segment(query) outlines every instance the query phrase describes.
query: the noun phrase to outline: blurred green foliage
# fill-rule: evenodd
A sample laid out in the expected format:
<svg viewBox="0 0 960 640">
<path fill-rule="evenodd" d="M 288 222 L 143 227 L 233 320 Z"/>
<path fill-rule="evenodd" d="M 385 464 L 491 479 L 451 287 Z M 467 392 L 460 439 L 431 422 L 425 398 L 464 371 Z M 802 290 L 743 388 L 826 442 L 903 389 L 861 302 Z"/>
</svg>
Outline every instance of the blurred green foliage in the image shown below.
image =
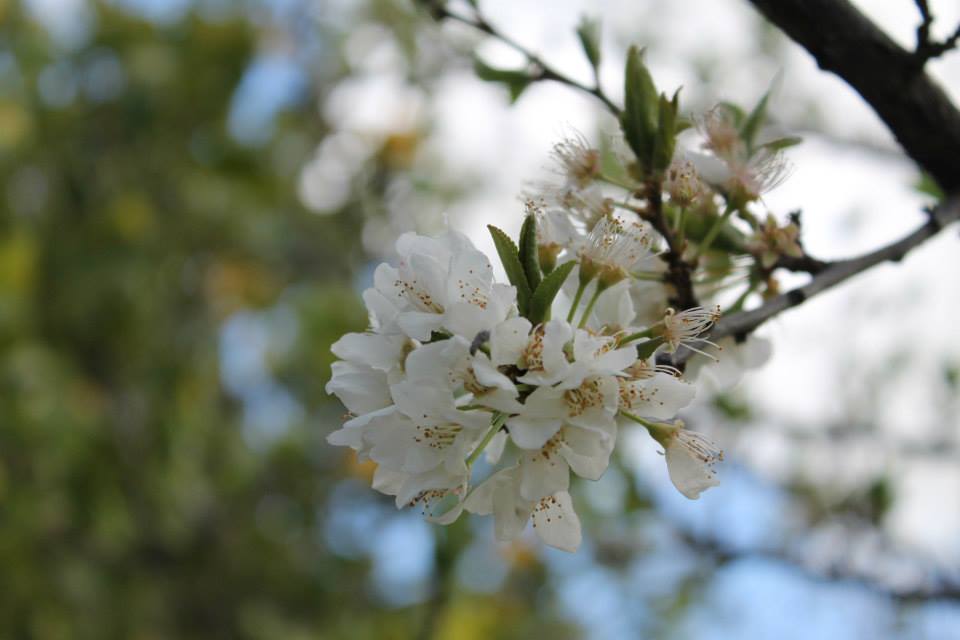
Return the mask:
<svg viewBox="0 0 960 640">
<path fill-rule="evenodd" d="M 345 331 L 362 329 L 367 320 L 351 281 L 367 260 L 360 245 L 362 217 L 350 203 L 338 215 L 318 216 L 306 211 L 295 196 L 298 169 L 325 132 L 309 95 L 283 114 L 276 133 L 259 147 L 242 146 L 229 136 L 227 124 L 231 98 L 258 45 L 256 27 L 241 15 L 208 21 L 191 13 L 171 24 L 154 24 L 103 3 L 95 4 L 95 32 L 83 46 L 64 49 L 14 1 L 0 4 L 0 352 L 0 638 L 401 638 L 423 633 L 440 637 L 519 637 L 531 615 L 523 597 L 444 596 L 452 605 L 442 610 L 432 604 L 384 610 L 369 585 L 369 559 L 336 557 L 323 538 L 328 496 L 342 477 L 369 473 L 323 443 L 339 413 L 323 392 L 332 341 Z M 234 314 L 265 311 L 281 306 L 294 315 L 287 346 L 269 354 L 271 371 L 304 410 L 267 446 L 253 446 L 244 435 L 244 405 L 222 383 L 221 330 Z M 73 98 L 50 101 L 50 73 L 60 68 L 77 87 Z M 457 630 L 486 628 L 468 621 L 491 617 L 518 622 L 480 636 Z M 438 543 L 438 558 L 453 555 L 467 542 L 448 542 Z"/>
</svg>

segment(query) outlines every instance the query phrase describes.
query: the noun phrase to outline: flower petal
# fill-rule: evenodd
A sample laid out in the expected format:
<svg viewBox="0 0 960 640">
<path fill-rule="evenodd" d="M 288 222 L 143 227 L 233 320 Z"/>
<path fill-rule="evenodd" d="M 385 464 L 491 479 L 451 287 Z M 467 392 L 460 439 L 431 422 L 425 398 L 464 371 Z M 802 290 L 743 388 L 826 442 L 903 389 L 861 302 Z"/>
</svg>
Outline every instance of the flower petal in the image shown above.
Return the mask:
<svg viewBox="0 0 960 640">
<path fill-rule="evenodd" d="M 561 491 L 550 497 L 543 499 L 535 508 L 533 512 L 533 525 L 537 534 L 545 544 L 565 551 L 572 552 L 576 551 L 581 543 L 582 537 L 580 521 L 573 507 L 572 501 L 567 491 Z"/>
</svg>

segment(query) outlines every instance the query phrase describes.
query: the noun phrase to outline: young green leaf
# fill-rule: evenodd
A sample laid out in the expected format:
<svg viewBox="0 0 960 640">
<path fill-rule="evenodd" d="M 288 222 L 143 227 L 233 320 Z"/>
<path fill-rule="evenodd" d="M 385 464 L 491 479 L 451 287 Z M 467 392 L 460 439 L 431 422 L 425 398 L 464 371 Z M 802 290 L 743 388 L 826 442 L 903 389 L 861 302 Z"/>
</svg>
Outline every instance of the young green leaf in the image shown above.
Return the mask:
<svg viewBox="0 0 960 640">
<path fill-rule="evenodd" d="M 526 88 L 533 82 L 533 78 L 524 70 L 517 70 L 501 69 L 490 66 L 478 58 L 474 59 L 474 71 L 479 78 L 486 81 L 491 82 L 501 83 L 507 87 L 510 95 L 511 102 L 515 102 Z"/>
<path fill-rule="evenodd" d="M 599 68 L 601 57 L 601 33 L 599 21 L 583 16 L 577 28 L 577 34 L 580 40 L 584 52 L 595 72 Z"/>
<path fill-rule="evenodd" d="M 487 225 L 492 237 L 502 264 L 510 281 L 517 289 L 517 302 L 521 315 L 526 316 L 531 295 L 531 290 L 522 265 L 520 261 L 518 249 L 510 237 L 500 229 L 492 225 Z"/>
<path fill-rule="evenodd" d="M 524 270 L 530 289 L 535 291 L 540 283 L 541 279 L 541 272 L 539 262 L 539 253 L 537 239 L 536 217 L 528 214 L 521 229 L 519 241 L 519 258 Z"/>
<path fill-rule="evenodd" d="M 756 137 L 766 118 L 766 112 L 772 88 L 771 87 L 764 95 L 740 126 L 740 136 L 746 145 L 748 150 L 753 150 Z"/>
<path fill-rule="evenodd" d="M 676 142 L 676 123 L 678 108 L 679 89 L 669 101 L 664 93 L 660 95 L 658 107 L 658 128 L 655 142 L 652 167 L 655 171 L 661 172 L 666 170 L 672 160 Z"/>
<path fill-rule="evenodd" d="M 643 52 L 634 46 L 629 49 L 625 74 L 625 105 L 620 117 L 621 126 L 626 140 L 636 156 L 642 171 L 649 171 L 651 167 L 655 136 L 657 128 L 659 97 L 652 79 L 643 61 Z"/>
<path fill-rule="evenodd" d="M 765 149 L 776 152 L 799 144 L 803 141 L 801 137 L 784 137 L 764 143 L 757 148 L 761 149 Z"/>
<path fill-rule="evenodd" d="M 576 264 L 576 261 L 568 261 L 557 267 L 545 277 L 537 288 L 530 301 L 528 319 L 535 325 L 546 320 L 553 302 L 563 284 Z"/>
</svg>

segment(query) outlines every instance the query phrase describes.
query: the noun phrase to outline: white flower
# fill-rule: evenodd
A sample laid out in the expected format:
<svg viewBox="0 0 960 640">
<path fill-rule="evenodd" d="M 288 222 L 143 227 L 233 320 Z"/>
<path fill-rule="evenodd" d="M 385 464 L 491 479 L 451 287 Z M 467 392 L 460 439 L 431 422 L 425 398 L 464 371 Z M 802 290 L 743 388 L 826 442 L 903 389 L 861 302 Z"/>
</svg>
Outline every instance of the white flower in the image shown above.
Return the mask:
<svg viewBox="0 0 960 640">
<path fill-rule="evenodd" d="M 634 347 L 617 348 L 617 340 L 609 336 L 596 336 L 584 329 L 574 329 L 568 322 L 558 319 L 553 319 L 530 330 L 530 323 L 523 318 L 509 320 L 494 328 L 491 339 L 491 359 L 494 365 L 515 365 L 526 372 L 517 379 L 522 383 L 546 386 L 558 384 L 561 389 L 570 389 L 579 387 L 587 376 L 609 375 L 619 373 L 636 359 Z"/>
<path fill-rule="evenodd" d="M 372 487 L 384 494 L 395 496 L 396 508 L 419 507 L 423 515 L 433 522 L 440 524 L 449 524 L 456 520 L 463 508 L 463 498 L 466 494 L 467 484 L 467 475 L 456 475 L 447 473 L 442 467 L 418 474 L 412 474 L 391 470 L 381 465 L 375 470 Z"/>
<path fill-rule="evenodd" d="M 627 277 L 640 263 L 655 255 L 651 249 L 653 237 L 648 224 L 638 219 L 630 219 L 620 214 L 612 214 L 603 217 L 591 231 L 579 252 L 582 276 L 591 279 L 596 276 L 606 285 L 611 285 Z"/>
<path fill-rule="evenodd" d="M 613 334 L 626 329 L 634 325 L 636 321 L 636 309 L 632 294 L 632 283 L 628 280 L 623 280 L 605 290 L 599 298 L 588 316 L 585 327 L 590 330 L 607 334 Z M 595 292 L 596 283 L 591 283 L 584 292 L 584 297 L 589 300 Z M 573 275 L 569 280 L 574 286 L 578 279 L 578 274 L 575 269 Z M 573 296 L 564 291 L 566 297 L 572 302 Z M 569 312 L 569 306 L 559 306 L 565 312 Z"/>
<path fill-rule="evenodd" d="M 747 201 L 754 200 L 777 186 L 788 176 L 790 167 L 782 153 L 762 147 L 754 151 L 748 149 L 728 109 L 717 107 L 708 112 L 697 125 L 705 139 L 703 147 L 713 152 L 713 156 L 693 153 L 687 154 L 704 180 L 722 190 Z"/>
<path fill-rule="evenodd" d="M 566 345 L 573 338 L 574 330 L 569 323 L 559 319 L 553 319 L 532 329 L 530 322 L 523 318 L 515 318 L 495 327 L 491 337 L 491 352 L 493 365 L 514 365 L 528 372 L 518 380 L 530 384 L 551 384 L 561 380 L 571 367 L 564 350 Z"/>
<path fill-rule="evenodd" d="M 720 317 L 720 308 L 718 306 L 712 309 L 697 307 L 678 312 L 671 308 L 667 310 L 662 321 L 660 336 L 664 341 L 669 352 L 675 352 L 681 345 L 699 353 L 704 353 L 690 344 L 695 341 L 710 345 L 714 344 L 698 336 L 710 329 Z"/>
<path fill-rule="evenodd" d="M 585 379 L 578 387 L 565 389 L 551 386 L 539 386 L 526 398 L 522 412 L 509 418 L 506 424 L 512 441 L 521 448 L 539 450 L 555 435 L 562 425 L 567 424 L 594 431 L 612 433 L 615 427 L 615 416 L 618 404 L 619 390 L 616 380 L 613 376 L 597 376 Z"/>
<path fill-rule="evenodd" d="M 371 323 L 382 332 L 401 331 L 418 340 L 427 341 L 434 331 L 444 329 L 471 340 L 480 331 L 487 330 L 507 317 L 513 308 L 515 293 L 513 287 L 493 282 L 493 271 L 488 259 L 462 234 L 450 231 L 437 239 L 408 233 L 398 239 L 396 248 L 401 259 L 397 268 L 382 263 L 374 273 L 374 288 L 363 295 L 371 314 Z"/>
<path fill-rule="evenodd" d="M 582 535 L 580 523 L 568 492 L 561 491 L 539 500 L 531 501 L 523 498 L 520 491 L 520 467 L 512 467 L 500 471 L 492 476 L 474 490 L 465 500 L 464 507 L 469 512 L 481 515 L 493 514 L 495 519 L 495 537 L 501 541 L 512 541 L 522 533 L 528 521 L 532 519 L 535 532 L 545 544 L 570 552 L 575 552 L 581 543 Z"/>
<path fill-rule="evenodd" d="M 715 467 L 716 463 L 723 460 L 723 452 L 705 437 L 698 433 L 677 427 L 663 442 L 669 475 L 676 488 L 686 497 L 692 500 L 697 500 L 702 492 L 720 483 Z"/>
<path fill-rule="evenodd" d="M 665 420 L 673 418 L 681 408 L 685 407 L 693 400 L 696 391 L 694 386 L 680 379 L 678 372 L 667 367 L 659 367 L 647 361 L 639 361 L 628 371 L 632 377 L 617 377 L 620 388 L 620 409 L 637 416 L 658 420 Z"/>
<path fill-rule="evenodd" d="M 362 438 L 366 426 L 373 419 L 389 411 L 393 404 L 388 384 L 398 381 L 401 374 L 401 362 L 413 343 L 403 336 L 389 336 L 367 333 L 351 333 L 344 336 L 331 347 L 332 353 L 343 359 L 332 364 L 332 376 L 326 387 L 327 393 L 335 394 L 349 411 L 349 418 L 340 429 L 330 434 L 327 439 L 331 445 L 352 447 L 364 458 L 368 450 Z"/>
<path fill-rule="evenodd" d="M 419 384 L 445 387 L 453 393 L 459 390 L 473 395 L 467 398 L 471 403 L 508 413 L 521 411 L 522 406 L 517 400 L 518 392 L 513 382 L 496 368 L 484 352 L 478 350 L 471 356 L 471 343 L 458 335 L 448 339 L 424 345 L 412 351 L 406 360 L 405 371 L 408 378 Z"/>
<path fill-rule="evenodd" d="M 599 150 L 590 147 L 582 135 L 576 135 L 566 138 L 553 146 L 551 156 L 555 163 L 557 171 L 564 179 L 567 185 L 581 189 L 589 186 L 599 174 L 601 169 L 601 158 Z"/>
<path fill-rule="evenodd" d="M 456 408 L 453 397 L 445 386 L 440 388 L 405 380 L 390 387 L 397 411 L 373 419 L 364 428 L 363 439 L 372 445 L 369 454 L 370 458 L 389 469 L 412 474 L 427 472 L 441 466 L 451 475 L 462 475 L 466 473 L 465 459 L 475 447 L 490 423 L 490 416 L 487 412 L 463 411 Z"/>
<path fill-rule="evenodd" d="M 616 442 L 616 423 L 608 423 L 610 431 L 589 429 L 568 425 L 562 427 L 537 451 L 524 451 L 520 459 L 521 478 L 520 483 L 520 495 L 526 500 L 537 500 L 568 489 L 570 471 L 590 480 L 599 480 L 609 464 L 609 459 Z"/>
<path fill-rule="evenodd" d="M 709 390 L 724 391 L 734 387 L 741 379 L 746 371 L 762 367 L 769 359 L 772 353 L 772 345 L 768 339 L 752 334 L 740 343 L 733 337 L 725 337 L 717 342 L 716 346 L 706 349 L 707 354 L 715 358 L 715 363 L 696 359 L 688 363 L 687 375 Z"/>
<path fill-rule="evenodd" d="M 664 184 L 664 188 L 670 196 L 671 203 L 681 207 L 688 207 L 695 203 L 708 194 L 708 189 L 701 179 L 693 163 L 681 153 L 678 153 L 667 170 Z"/>
</svg>

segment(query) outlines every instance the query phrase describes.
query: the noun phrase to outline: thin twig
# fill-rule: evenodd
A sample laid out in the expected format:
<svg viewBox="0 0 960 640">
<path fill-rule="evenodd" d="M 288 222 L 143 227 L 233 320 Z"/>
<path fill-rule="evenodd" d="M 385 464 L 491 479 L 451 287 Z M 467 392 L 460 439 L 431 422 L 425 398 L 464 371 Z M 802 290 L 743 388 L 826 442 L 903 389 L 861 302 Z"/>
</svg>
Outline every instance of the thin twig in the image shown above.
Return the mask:
<svg viewBox="0 0 960 640">
<path fill-rule="evenodd" d="M 960 26 L 945 40 L 941 42 L 931 40 L 930 33 L 934 18 L 929 8 L 927 0 L 914 0 L 921 15 L 922 20 L 916 31 L 916 46 L 914 54 L 918 62 L 921 66 L 931 59 L 938 57 L 950 50 L 955 48 L 960 40 Z"/>
<path fill-rule="evenodd" d="M 477 30 L 492 36 L 524 56 L 534 69 L 534 73 L 530 76 L 531 81 L 544 81 L 549 80 L 561 83 L 593 96 L 602 102 L 607 109 L 617 118 L 620 114 L 620 108 L 607 96 L 598 82 L 592 87 L 579 82 L 560 72 L 545 62 L 542 58 L 500 31 L 489 22 L 477 11 L 472 19 L 451 11 L 444 6 L 433 7 L 432 13 L 436 19 L 447 19 L 467 25 Z"/>
<path fill-rule="evenodd" d="M 808 283 L 769 300 L 758 308 L 730 315 L 717 322 L 707 337 L 714 341 L 730 336 L 744 337 L 768 320 L 791 308 L 799 305 L 811 298 L 878 264 L 889 261 L 898 262 L 910 251 L 941 231 L 945 227 L 960 219 L 960 195 L 949 199 L 929 212 L 929 218 L 927 222 L 903 238 L 860 257 L 833 262 L 815 275 Z M 684 350 L 674 354 L 672 365 L 678 366 L 686 362 L 695 352 Z"/>
</svg>

